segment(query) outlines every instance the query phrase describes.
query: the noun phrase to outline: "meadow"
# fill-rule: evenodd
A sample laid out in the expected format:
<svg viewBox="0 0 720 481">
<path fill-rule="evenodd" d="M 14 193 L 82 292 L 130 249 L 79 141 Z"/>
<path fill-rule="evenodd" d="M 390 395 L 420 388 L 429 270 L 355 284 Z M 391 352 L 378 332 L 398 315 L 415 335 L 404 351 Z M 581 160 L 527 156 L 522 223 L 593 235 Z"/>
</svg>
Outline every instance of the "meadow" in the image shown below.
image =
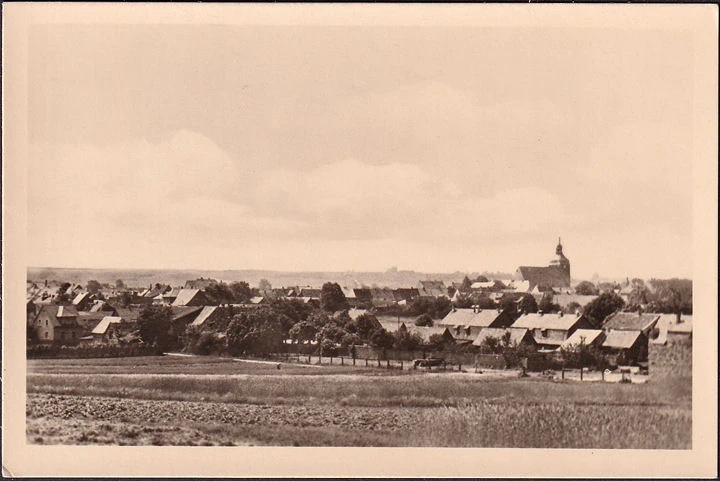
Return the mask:
<svg viewBox="0 0 720 481">
<path fill-rule="evenodd" d="M 30 443 L 62 444 L 300 445 L 305 446 L 419 446 L 690 449 L 691 445 L 691 379 L 687 376 L 657 377 L 644 384 L 554 382 L 535 375 L 527 378 L 487 376 L 456 372 L 436 373 L 336 366 L 313 366 L 261 364 L 208 357 L 163 357 L 81 360 L 28 360 L 27 393 L 27 436 Z"/>
</svg>

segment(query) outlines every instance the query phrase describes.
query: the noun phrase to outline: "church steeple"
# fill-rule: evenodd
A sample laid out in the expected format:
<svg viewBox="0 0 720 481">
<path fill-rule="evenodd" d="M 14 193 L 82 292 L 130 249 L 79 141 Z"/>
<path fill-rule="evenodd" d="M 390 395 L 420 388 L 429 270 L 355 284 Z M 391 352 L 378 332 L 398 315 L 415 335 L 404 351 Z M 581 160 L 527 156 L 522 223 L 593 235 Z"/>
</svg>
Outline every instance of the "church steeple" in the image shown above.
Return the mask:
<svg viewBox="0 0 720 481">
<path fill-rule="evenodd" d="M 558 243 L 556 247 L 556 255 L 561 255 L 563 254 L 562 249 L 561 239 L 559 236 L 558 241 Z"/>
</svg>

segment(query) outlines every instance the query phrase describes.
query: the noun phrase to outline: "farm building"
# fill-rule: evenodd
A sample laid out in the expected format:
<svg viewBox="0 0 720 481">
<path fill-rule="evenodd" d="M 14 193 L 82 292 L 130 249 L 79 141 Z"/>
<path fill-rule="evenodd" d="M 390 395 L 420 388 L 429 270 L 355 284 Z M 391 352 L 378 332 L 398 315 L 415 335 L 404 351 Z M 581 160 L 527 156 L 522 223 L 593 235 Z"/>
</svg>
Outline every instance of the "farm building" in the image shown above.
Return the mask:
<svg viewBox="0 0 720 481">
<path fill-rule="evenodd" d="M 418 290 L 419 297 L 435 298 L 440 297 L 448 297 L 447 289 L 445 286 L 443 281 L 429 280 L 419 281 Z"/>
<path fill-rule="evenodd" d="M 462 309 L 453 308 L 437 325 L 445 326 L 449 328 L 452 335 L 458 340 L 464 339 L 474 341 L 483 328 L 494 327 L 507 327 L 513 322 L 513 318 L 506 310 L 490 309 L 480 309 L 476 308 Z"/>
<path fill-rule="evenodd" d="M 213 316 L 218 310 L 218 306 L 204 306 L 198 314 L 196 318 L 189 325 L 196 326 L 202 326 L 206 321 L 210 320 Z"/>
<path fill-rule="evenodd" d="M 603 331 L 598 329 L 577 329 L 573 334 L 566 339 L 560 346 L 561 349 L 568 349 L 582 345 L 599 347 L 605 339 L 605 335 Z"/>
<path fill-rule="evenodd" d="M 582 315 L 565 315 L 561 312 L 556 314 L 545 314 L 541 313 L 535 313 L 525 314 L 519 317 L 512 325 L 512 327 L 519 328 L 524 328 L 530 330 L 537 344 L 542 348 L 556 349 L 574 333 L 578 329 L 588 329 L 592 327 L 589 321 Z"/>
<path fill-rule="evenodd" d="M 198 289 L 181 289 L 178 294 L 176 299 L 173 301 L 172 306 L 202 306 L 208 304 L 207 299 L 203 292 Z"/>
<path fill-rule="evenodd" d="M 692 315 L 661 314 L 654 330 L 657 334 L 657 337 L 651 339 L 650 343 L 657 344 L 672 344 L 683 341 L 688 341 L 692 339 Z"/>
<path fill-rule="evenodd" d="M 583 295 L 575 294 L 561 293 L 559 294 L 554 294 L 553 297 L 552 302 L 558 305 L 562 308 L 564 308 L 573 303 L 577 303 L 580 307 L 584 307 L 598 297 L 594 295 Z"/>
<path fill-rule="evenodd" d="M 648 336 L 639 330 L 613 330 L 605 332 L 605 338 L 601 346 L 601 350 L 608 355 L 610 360 L 615 364 L 619 364 L 621 358 L 623 363 L 635 364 L 634 363 L 646 361 L 648 356 Z"/>
<path fill-rule="evenodd" d="M 105 316 L 91 332 L 94 342 L 101 343 L 108 343 L 117 342 L 118 338 L 121 337 L 119 326 L 122 321 L 122 317 L 110 316 Z"/>
<path fill-rule="evenodd" d="M 81 292 L 75 296 L 72 302 L 73 307 L 74 307 L 78 310 L 85 310 L 91 306 L 93 299 L 89 292 Z"/>
<path fill-rule="evenodd" d="M 218 284 L 218 281 L 214 279 L 206 279 L 202 277 L 193 280 L 187 280 L 184 287 L 186 289 L 192 289 L 199 290 L 204 289 L 214 284 Z"/>
<path fill-rule="evenodd" d="M 78 313 L 74 307 L 68 306 L 42 305 L 35 316 L 29 322 L 31 327 L 35 333 L 37 341 L 45 343 L 75 344 L 84 333 L 83 328 L 77 323 Z"/>
</svg>

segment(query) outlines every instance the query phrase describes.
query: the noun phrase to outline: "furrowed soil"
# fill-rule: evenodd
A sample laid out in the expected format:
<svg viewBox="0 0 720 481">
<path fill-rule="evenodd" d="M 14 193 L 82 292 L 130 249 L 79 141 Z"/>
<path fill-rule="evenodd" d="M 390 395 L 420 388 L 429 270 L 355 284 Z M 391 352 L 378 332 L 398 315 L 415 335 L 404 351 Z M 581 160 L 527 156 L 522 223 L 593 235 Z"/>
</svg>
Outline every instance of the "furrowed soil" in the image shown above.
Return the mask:
<svg viewBox="0 0 720 481">
<path fill-rule="evenodd" d="M 127 359 L 28 361 L 27 396 L 27 440 L 35 444 L 189 445 L 402 446 L 436 446 L 691 449 L 691 382 L 689 377 L 657 378 L 645 384 L 554 382 L 542 379 L 474 375 L 470 373 L 434 373 L 356 369 L 338 366 L 301 367 L 283 364 L 281 371 L 271 364 L 236 362 L 227 359 L 154 357 Z"/>
</svg>

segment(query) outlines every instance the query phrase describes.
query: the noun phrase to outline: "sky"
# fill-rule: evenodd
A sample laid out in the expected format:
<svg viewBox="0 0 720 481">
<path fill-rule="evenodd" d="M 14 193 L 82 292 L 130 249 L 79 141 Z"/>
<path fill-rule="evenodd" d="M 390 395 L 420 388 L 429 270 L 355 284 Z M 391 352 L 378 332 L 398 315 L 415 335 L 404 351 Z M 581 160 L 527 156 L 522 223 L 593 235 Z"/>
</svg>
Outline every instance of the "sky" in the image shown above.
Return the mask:
<svg viewBox="0 0 720 481">
<path fill-rule="evenodd" d="M 33 26 L 30 31 L 28 77 L 28 260 L 32 266 L 373 271 L 395 267 L 427 272 L 514 271 L 518 265 L 547 265 L 560 236 L 575 278 L 692 276 L 693 37 L 677 31 L 586 28 L 384 27 L 63 24 Z"/>
</svg>

